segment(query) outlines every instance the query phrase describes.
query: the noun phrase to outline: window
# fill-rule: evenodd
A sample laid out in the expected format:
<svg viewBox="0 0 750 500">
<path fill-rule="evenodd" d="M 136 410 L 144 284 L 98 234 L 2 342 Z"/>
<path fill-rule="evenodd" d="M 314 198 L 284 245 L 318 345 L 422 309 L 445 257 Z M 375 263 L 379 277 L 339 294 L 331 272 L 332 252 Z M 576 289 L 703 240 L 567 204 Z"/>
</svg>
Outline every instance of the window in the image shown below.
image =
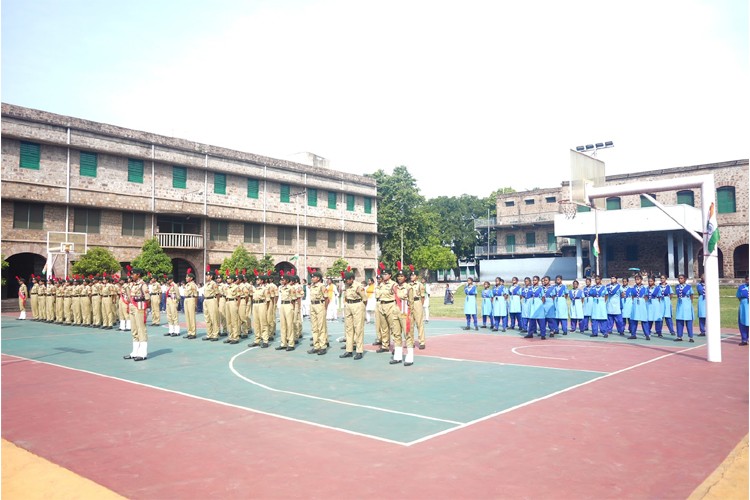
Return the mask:
<svg viewBox="0 0 750 500">
<path fill-rule="evenodd" d="M 373 242 L 373 235 L 369 234 L 365 234 L 365 250 L 368 251 L 372 250 Z"/>
<path fill-rule="evenodd" d="M 582 213 L 591 211 L 591 207 L 582 205 L 577 205 L 577 212 Z"/>
<path fill-rule="evenodd" d="M 638 261 L 638 245 L 633 244 L 635 245 L 625 245 L 625 260 L 628 261 Z"/>
<path fill-rule="evenodd" d="M 328 234 L 328 248 L 332 248 L 333 249 L 337 248 L 337 233 L 334 231 L 329 231 Z"/>
<path fill-rule="evenodd" d="M 651 207 L 655 206 L 651 200 L 642 195 L 640 195 L 640 204 L 641 208 L 650 207 Z M 652 198 L 656 199 L 656 194 L 649 193 L 649 194 Z"/>
<path fill-rule="evenodd" d="M 346 198 L 347 211 L 354 211 L 355 203 L 355 196 L 352 194 L 348 194 L 347 193 Z"/>
<path fill-rule="evenodd" d="M 220 173 L 216 172 L 214 175 L 214 193 L 219 194 L 226 195 L 226 173 Z"/>
<path fill-rule="evenodd" d="M 219 220 L 211 220 L 210 223 L 210 241 L 228 241 L 228 222 Z"/>
<path fill-rule="evenodd" d="M 145 236 L 145 214 L 140 213 L 122 212 L 122 236 Z"/>
<path fill-rule="evenodd" d="M 317 230 L 315 229 L 307 229 L 307 243 L 308 247 L 315 247 L 317 244 Z"/>
<path fill-rule="evenodd" d="M 367 214 L 371 214 L 372 212 L 372 199 L 368 197 L 365 197 L 363 201 L 364 201 L 364 213 Z"/>
<path fill-rule="evenodd" d="M 683 204 L 691 206 L 694 206 L 694 192 L 691 190 L 686 190 L 682 191 L 677 191 L 677 204 Z"/>
<path fill-rule="evenodd" d="M 533 205 L 535 204 L 535 200 L 532 198 L 528 198 L 524 200 L 525 205 Z"/>
<path fill-rule="evenodd" d="M 515 251 L 515 247 L 516 243 L 514 234 L 508 234 L 510 235 L 506 235 L 506 251 L 509 253 L 514 253 Z"/>
<path fill-rule="evenodd" d="M 554 232 L 548 232 L 547 235 L 547 243 L 548 251 L 552 251 L 553 252 L 557 250 L 557 241 Z"/>
<path fill-rule="evenodd" d="M 353 249 L 355 248 L 356 238 L 356 234 L 354 233 L 347 233 L 346 236 L 346 248 L 349 249 Z"/>
<path fill-rule="evenodd" d="M 614 260 L 614 252 L 615 250 L 613 246 L 609 245 L 607 245 L 604 257 L 606 262 L 610 262 Z"/>
<path fill-rule="evenodd" d="M 548 203 L 554 203 L 557 201 L 555 196 L 549 196 L 545 198 L 545 201 Z"/>
<path fill-rule="evenodd" d="M 279 226 L 277 232 L 277 244 L 280 245 L 288 246 L 292 245 L 293 241 L 293 227 L 287 227 Z"/>
<path fill-rule="evenodd" d="M 317 207 L 318 196 L 317 189 L 315 188 L 308 188 L 307 191 L 307 202 L 308 206 L 315 207 Z"/>
<path fill-rule="evenodd" d="M 142 160 L 132 159 L 128 159 L 128 182 L 143 183 L 144 167 L 144 163 Z"/>
<path fill-rule="evenodd" d="M 173 187 L 180 189 L 186 189 L 187 173 L 187 168 L 185 167 L 173 166 Z"/>
<path fill-rule="evenodd" d="M 40 145 L 35 143 L 26 142 L 22 141 L 20 144 L 20 160 L 19 167 L 23 168 L 39 170 L 40 166 Z"/>
<path fill-rule="evenodd" d="M 620 210 L 621 208 L 621 201 L 619 197 L 612 197 L 606 199 L 606 209 L 609 210 Z"/>
<path fill-rule="evenodd" d="M 76 208 L 74 214 L 74 232 L 82 232 L 92 234 L 100 234 L 100 211 L 95 209 Z"/>
<path fill-rule="evenodd" d="M 732 213 L 736 212 L 735 188 L 731 186 L 717 188 L 716 196 L 717 200 L 717 207 L 718 213 Z"/>
<path fill-rule="evenodd" d="M 531 248 L 535 247 L 535 232 L 529 232 L 525 234 L 526 238 L 526 246 L 527 248 Z"/>
<path fill-rule="evenodd" d="M 35 229 L 39 230 L 43 229 L 44 209 L 44 204 L 18 202 L 14 202 L 13 228 L 18 229 Z"/>
<path fill-rule="evenodd" d="M 247 198 L 259 199 L 259 179 L 248 179 L 247 186 Z"/>
<path fill-rule="evenodd" d="M 504 203 L 506 207 L 511 207 L 515 206 L 515 201 L 513 200 L 506 200 Z"/>
<path fill-rule="evenodd" d="M 328 208 L 331 209 L 336 209 L 337 207 L 337 194 L 334 192 L 328 192 Z"/>
<path fill-rule="evenodd" d="M 244 226 L 244 242 L 249 243 L 261 243 L 261 227 L 259 224 L 245 223 Z"/>
<path fill-rule="evenodd" d="M 97 169 L 98 159 L 96 153 L 85 152 L 81 151 L 80 154 L 80 176 L 96 177 L 97 173 Z"/>
<path fill-rule="evenodd" d="M 290 185 L 286 184 L 280 184 L 280 201 L 283 203 L 289 203 L 290 201 L 290 193 L 291 189 Z"/>
</svg>

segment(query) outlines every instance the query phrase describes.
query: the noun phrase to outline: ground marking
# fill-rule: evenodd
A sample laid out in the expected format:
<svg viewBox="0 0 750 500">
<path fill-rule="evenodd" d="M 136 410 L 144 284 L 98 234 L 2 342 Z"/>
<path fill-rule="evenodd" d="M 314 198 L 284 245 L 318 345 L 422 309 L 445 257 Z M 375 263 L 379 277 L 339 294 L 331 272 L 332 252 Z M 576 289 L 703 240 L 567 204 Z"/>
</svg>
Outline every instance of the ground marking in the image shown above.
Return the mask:
<svg viewBox="0 0 750 500">
<path fill-rule="evenodd" d="M 517 351 L 517 349 L 523 349 L 535 347 L 565 347 L 559 344 L 546 344 L 544 345 L 538 344 L 534 345 L 518 346 L 511 349 L 513 353 L 520 356 L 544 359 L 561 360 L 566 361 L 571 359 L 569 358 L 564 358 L 552 357 L 540 356 L 528 354 L 524 354 Z M 607 349 L 613 346 L 604 346 L 582 345 L 576 345 L 572 344 L 566 347 L 575 347 L 594 348 L 603 348 Z"/>
</svg>

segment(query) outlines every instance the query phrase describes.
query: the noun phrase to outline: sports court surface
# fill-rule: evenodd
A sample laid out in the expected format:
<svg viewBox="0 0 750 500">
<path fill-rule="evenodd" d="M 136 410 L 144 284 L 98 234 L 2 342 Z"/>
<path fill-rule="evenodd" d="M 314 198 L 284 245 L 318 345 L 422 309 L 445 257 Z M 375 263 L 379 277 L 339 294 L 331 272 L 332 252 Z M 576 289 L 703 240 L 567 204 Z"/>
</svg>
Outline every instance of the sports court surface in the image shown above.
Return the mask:
<svg viewBox="0 0 750 500">
<path fill-rule="evenodd" d="M 143 363 L 121 359 L 131 348 L 129 333 L 15 320 L 12 313 L 2 315 L 2 438 L 128 498 L 391 498 L 686 498 L 711 474 L 748 432 L 748 350 L 737 346 L 737 332 L 724 332 L 723 363 L 707 363 L 704 338 L 696 337 L 696 344 L 672 342 L 672 338 L 630 341 L 616 335 L 605 339 L 576 334 L 544 340 L 522 338 L 520 333 L 463 332 L 461 319 L 430 321 L 426 350 L 417 350 L 414 366 L 388 365 L 389 355 L 373 352 L 374 325 L 366 325 L 366 352 L 363 360 L 339 359 L 343 323 L 328 323 L 332 346 L 326 356 L 308 355 L 309 322 L 305 321 L 303 343 L 293 352 L 248 347 L 200 341 L 204 333 L 199 324 L 199 340 L 165 337 L 166 328 L 149 327 L 149 359 Z"/>
</svg>

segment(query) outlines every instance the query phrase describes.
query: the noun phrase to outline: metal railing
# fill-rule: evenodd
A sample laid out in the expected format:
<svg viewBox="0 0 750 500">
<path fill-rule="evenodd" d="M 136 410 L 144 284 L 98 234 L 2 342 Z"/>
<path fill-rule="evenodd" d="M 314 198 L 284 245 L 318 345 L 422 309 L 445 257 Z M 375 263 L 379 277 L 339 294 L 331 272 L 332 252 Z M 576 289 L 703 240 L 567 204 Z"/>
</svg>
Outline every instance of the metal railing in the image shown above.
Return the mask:
<svg viewBox="0 0 750 500">
<path fill-rule="evenodd" d="M 198 249 L 203 249 L 203 236 L 201 235 L 181 233 L 158 233 L 157 236 L 159 243 L 163 248 L 175 248 Z"/>
<path fill-rule="evenodd" d="M 545 253 L 557 253 L 561 252 L 563 247 L 575 245 L 575 240 L 568 238 L 558 238 L 555 243 L 541 242 L 530 245 L 523 243 L 518 243 L 510 245 L 506 244 L 502 245 L 489 245 L 489 256 L 500 255 L 519 255 Z M 475 257 L 482 257 L 488 255 L 488 245 L 475 246 Z"/>
</svg>

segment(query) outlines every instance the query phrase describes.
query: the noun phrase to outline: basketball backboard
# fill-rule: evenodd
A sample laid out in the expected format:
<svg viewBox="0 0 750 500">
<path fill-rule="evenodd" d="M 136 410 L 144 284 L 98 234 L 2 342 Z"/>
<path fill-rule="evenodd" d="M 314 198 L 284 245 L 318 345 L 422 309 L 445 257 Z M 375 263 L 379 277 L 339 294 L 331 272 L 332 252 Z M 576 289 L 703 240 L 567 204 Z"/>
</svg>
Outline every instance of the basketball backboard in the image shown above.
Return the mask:
<svg viewBox="0 0 750 500">
<path fill-rule="evenodd" d="M 48 254 L 65 254 L 74 255 L 85 254 L 87 251 L 87 233 L 73 232 L 63 232 L 49 231 L 47 237 L 47 250 Z"/>
<path fill-rule="evenodd" d="M 586 184 L 596 187 L 603 186 L 605 181 L 605 165 L 602 161 L 585 154 L 570 149 L 570 201 L 575 203 L 589 205 L 585 190 Z M 606 204 L 605 199 L 598 199 L 594 202 L 597 209 L 604 209 Z"/>
</svg>

